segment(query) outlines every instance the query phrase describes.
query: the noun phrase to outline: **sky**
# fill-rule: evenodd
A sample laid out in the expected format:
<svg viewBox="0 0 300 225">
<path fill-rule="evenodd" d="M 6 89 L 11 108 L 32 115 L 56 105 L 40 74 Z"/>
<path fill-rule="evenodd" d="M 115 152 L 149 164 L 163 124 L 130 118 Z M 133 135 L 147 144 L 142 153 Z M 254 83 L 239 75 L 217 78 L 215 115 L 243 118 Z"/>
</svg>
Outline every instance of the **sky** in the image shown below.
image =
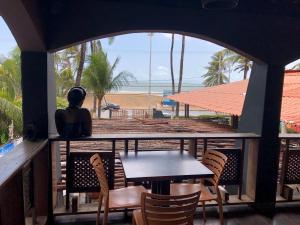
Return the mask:
<svg viewBox="0 0 300 225">
<path fill-rule="evenodd" d="M 149 81 L 150 55 L 150 38 L 148 33 L 134 33 L 124 35 L 116 36 L 113 43 L 110 46 L 107 39 L 101 39 L 102 46 L 108 55 L 110 62 L 113 63 L 116 58 L 119 57 L 120 61 L 116 70 L 116 74 L 122 71 L 127 71 L 132 73 L 138 81 Z M 202 80 L 201 76 L 206 73 L 205 67 L 207 66 L 213 54 L 223 49 L 223 47 L 200 39 L 190 37 L 186 37 L 183 77 L 183 83 L 187 83 L 201 86 Z M 170 58 L 171 34 L 161 33 L 155 33 L 152 37 L 152 52 L 151 75 L 151 81 L 157 83 L 171 81 L 170 68 Z M 8 56 L 10 52 L 17 44 L 14 38 L 2 17 L 0 17 L 0 55 Z M 180 59 L 181 43 L 181 35 L 175 35 L 174 54 L 174 69 L 175 79 L 178 80 Z M 241 80 L 243 76 L 243 73 L 233 72 L 231 75 L 231 81 Z M 289 68 L 297 62 L 295 62 L 288 66 Z"/>
</svg>

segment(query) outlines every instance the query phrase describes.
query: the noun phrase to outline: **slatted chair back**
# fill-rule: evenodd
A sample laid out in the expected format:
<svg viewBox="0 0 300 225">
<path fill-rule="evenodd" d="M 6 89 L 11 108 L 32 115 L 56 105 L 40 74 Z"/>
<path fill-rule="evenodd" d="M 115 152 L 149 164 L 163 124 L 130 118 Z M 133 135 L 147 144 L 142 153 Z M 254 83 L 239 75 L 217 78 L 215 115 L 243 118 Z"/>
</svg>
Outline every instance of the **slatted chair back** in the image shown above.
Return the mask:
<svg viewBox="0 0 300 225">
<path fill-rule="evenodd" d="M 104 196 L 108 196 L 109 192 L 109 186 L 107 180 L 104 166 L 100 156 L 98 155 L 100 154 L 94 154 L 90 159 L 90 163 L 91 163 L 95 171 L 100 184 L 100 188 L 101 192 Z"/>
<path fill-rule="evenodd" d="M 227 159 L 227 157 L 222 153 L 215 150 L 206 150 L 204 155 L 203 158 L 202 163 L 211 170 L 214 174 L 215 175 L 211 178 L 205 180 L 209 181 L 214 187 L 217 187 L 219 185 L 219 181 L 225 166 Z"/>
<path fill-rule="evenodd" d="M 199 201 L 200 192 L 193 193 L 193 194 L 173 196 L 165 195 L 160 195 L 143 192 L 141 199 L 141 208 L 143 219 L 145 225 L 192 225 L 196 208 Z"/>
</svg>

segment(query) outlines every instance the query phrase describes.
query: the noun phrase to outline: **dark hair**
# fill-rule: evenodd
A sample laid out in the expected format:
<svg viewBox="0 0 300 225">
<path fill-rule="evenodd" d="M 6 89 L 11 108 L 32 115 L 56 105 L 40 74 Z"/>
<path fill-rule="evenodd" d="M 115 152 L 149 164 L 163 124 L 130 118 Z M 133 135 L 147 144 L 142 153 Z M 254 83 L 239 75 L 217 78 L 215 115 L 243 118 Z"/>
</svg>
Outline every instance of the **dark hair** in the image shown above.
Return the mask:
<svg viewBox="0 0 300 225">
<path fill-rule="evenodd" d="M 77 87 L 73 87 L 69 90 L 67 98 L 70 104 L 74 106 L 78 106 L 80 102 L 84 100 L 86 95 L 86 91 L 84 90 L 85 89 L 79 86 L 75 86 Z"/>
</svg>

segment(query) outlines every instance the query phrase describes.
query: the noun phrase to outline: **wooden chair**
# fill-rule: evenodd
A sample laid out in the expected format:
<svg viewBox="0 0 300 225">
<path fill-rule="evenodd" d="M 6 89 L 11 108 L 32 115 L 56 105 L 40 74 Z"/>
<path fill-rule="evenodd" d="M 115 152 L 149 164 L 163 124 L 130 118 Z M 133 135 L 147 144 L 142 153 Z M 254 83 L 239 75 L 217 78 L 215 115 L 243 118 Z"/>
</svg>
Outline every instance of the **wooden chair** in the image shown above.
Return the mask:
<svg viewBox="0 0 300 225">
<path fill-rule="evenodd" d="M 127 208 L 136 208 L 140 207 L 141 193 L 147 190 L 142 186 L 134 186 L 113 190 L 109 190 L 107 179 L 105 173 L 105 169 L 99 154 L 94 154 L 90 159 L 90 163 L 91 163 L 97 175 L 100 185 L 99 201 L 97 213 L 96 224 L 97 225 L 99 224 L 102 201 L 104 204 L 104 213 L 102 225 L 107 225 L 108 214 L 109 210 L 113 210 Z"/>
<path fill-rule="evenodd" d="M 203 215 L 204 221 L 206 221 L 205 208 L 205 201 L 217 201 L 219 208 L 219 213 L 220 221 L 221 225 L 224 225 L 223 211 L 222 200 L 220 192 L 219 187 L 218 188 L 220 178 L 224 169 L 225 164 L 227 160 L 227 158 L 224 154 L 214 150 L 207 150 L 203 157 L 202 163 L 211 170 L 214 174 L 213 178 L 206 179 L 202 179 L 199 184 L 179 183 L 175 183 L 171 185 L 170 191 L 171 195 L 181 195 L 191 193 L 198 191 L 201 191 L 200 199 L 198 200 L 202 203 L 203 211 Z M 213 194 L 207 186 L 212 186 L 217 194 Z M 205 185 L 207 182 L 209 185 Z"/>
<path fill-rule="evenodd" d="M 161 195 L 146 193 L 142 193 L 141 202 L 141 210 L 133 210 L 133 224 L 136 225 L 192 225 L 196 208 L 199 200 L 200 192 L 198 192 L 186 195 L 177 196 Z"/>
</svg>

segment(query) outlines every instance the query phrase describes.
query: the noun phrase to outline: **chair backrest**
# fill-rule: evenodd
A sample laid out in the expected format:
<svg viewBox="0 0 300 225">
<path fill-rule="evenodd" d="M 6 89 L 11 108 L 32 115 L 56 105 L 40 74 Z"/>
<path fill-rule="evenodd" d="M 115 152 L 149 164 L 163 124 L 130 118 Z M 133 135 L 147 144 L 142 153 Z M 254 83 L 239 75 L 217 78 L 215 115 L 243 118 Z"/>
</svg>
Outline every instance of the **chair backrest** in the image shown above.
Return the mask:
<svg viewBox="0 0 300 225">
<path fill-rule="evenodd" d="M 199 201 L 200 192 L 193 193 L 193 194 L 173 196 L 165 195 L 160 195 L 143 192 L 141 198 L 141 207 L 143 218 L 144 224 L 147 225 L 192 225 L 196 208 Z"/>
<path fill-rule="evenodd" d="M 202 163 L 211 170 L 214 174 L 213 178 L 207 179 L 210 183 L 216 187 L 218 186 L 220 178 L 224 169 L 227 159 L 227 157 L 222 153 L 215 150 L 206 150 L 204 155 L 203 158 Z"/>
<path fill-rule="evenodd" d="M 99 181 L 100 185 L 100 190 L 103 195 L 108 195 L 109 191 L 109 186 L 107 180 L 103 163 L 99 154 L 94 154 L 90 159 L 90 163 L 91 163 L 95 171 Z"/>
</svg>

